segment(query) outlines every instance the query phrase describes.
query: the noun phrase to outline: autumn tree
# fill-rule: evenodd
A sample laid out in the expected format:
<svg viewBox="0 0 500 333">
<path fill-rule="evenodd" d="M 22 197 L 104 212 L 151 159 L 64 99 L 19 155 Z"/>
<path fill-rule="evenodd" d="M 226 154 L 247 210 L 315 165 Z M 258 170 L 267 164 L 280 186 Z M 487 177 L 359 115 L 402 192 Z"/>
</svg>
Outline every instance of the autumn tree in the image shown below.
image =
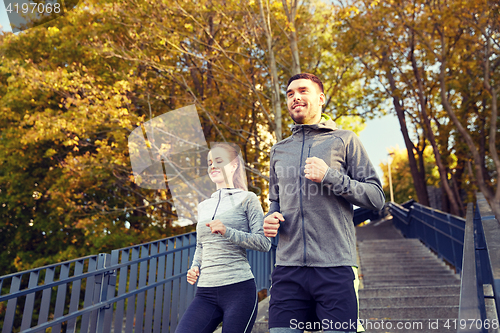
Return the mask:
<svg viewBox="0 0 500 333">
<path fill-rule="evenodd" d="M 2 36 L 1 53 L 1 106 L 0 135 L 3 148 L 0 153 L 0 204 L 2 248 L 1 272 L 7 272 L 37 266 L 121 247 L 167 236 L 181 231 L 170 226 L 175 216 L 166 200 L 165 194 L 142 190 L 132 183 L 127 144 L 128 133 L 146 119 L 146 113 L 131 107 L 134 88 L 139 85 L 134 74 L 142 70 L 122 61 L 103 58 L 91 44 L 101 32 L 114 28 L 103 24 L 95 15 L 82 7 L 64 17 L 18 35 L 9 34 Z"/>
<path fill-rule="evenodd" d="M 391 153 L 391 161 L 383 162 L 380 163 L 380 167 L 383 172 L 383 188 L 387 198 L 390 198 L 389 179 L 389 173 L 388 168 L 391 167 L 391 175 L 393 187 L 393 192 L 395 203 L 403 203 L 409 200 L 417 198 L 416 195 L 415 185 L 409 169 L 408 155 L 405 149 L 401 149 L 398 147 L 394 147 L 388 151 Z M 427 146 L 424 152 L 425 177 L 426 181 L 425 186 L 430 187 L 439 188 L 441 180 L 438 168 L 435 163 L 435 159 L 431 146 Z M 474 194 L 474 189 L 469 187 L 466 193 L 467 198 L 473 200 Z M 453 166 L 458 163 L 456 156 L 451 156 L 454 161 Z"/>
<path fill-rule="evenodd" d="M 488 2 L 474 3 L 455 1 L 444 2 L 436 1 L 408 1 L 396 2 L 362 1 L 345 1 L 337 13 L 343 18 L 346 35 L 344 39 L 344 52 L 352 52 L 363 65 L 369 78 L 377 78 L 392 101 L 401 125 L 419 201 L 425 204 L 424 181 L 424 160 L 422 156 L 426 145 L 432 145 L 436 165 L 440 174 L 442 188 L 449 201 L 451 213 L 463 215 L 462 188 L 470 179 L 465 171 L 468 159 L 474 161 L 477 186 L 484 192 L 492 207 L 497 205 L 495 195 L 497 169 L 495 160 L 498 143 L 495 132 L 498 116 L 495 110 L 495 102 L 489 102 L 493 92 L 486 83 L 494 83 L 499 70 L 491 59 L 497 59 L 498 48 L 491 42 L 498 33 L 497 21 L 493 19 L 497 13 Z M 454 165 L 452 156 L 457 156 L 459 163 Z M 412 131 L 407 125 L 409 121 L 415 125 Z M 480 35 L 481 27 L 487 35 Z"/>
</svg>

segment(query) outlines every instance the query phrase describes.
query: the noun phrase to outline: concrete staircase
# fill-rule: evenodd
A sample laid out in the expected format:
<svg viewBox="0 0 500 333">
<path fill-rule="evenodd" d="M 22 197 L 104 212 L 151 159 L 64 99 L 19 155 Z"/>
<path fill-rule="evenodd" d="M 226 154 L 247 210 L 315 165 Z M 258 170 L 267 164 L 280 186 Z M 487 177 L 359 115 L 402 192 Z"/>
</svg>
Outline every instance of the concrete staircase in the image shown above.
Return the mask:
<svg viewBox="0 0 500 333">
<path fill-rule="evenodd" d="M 457 332 L 457 324 L 460 288 L 460 280 L 458 275 L 440 259 L 419 241 L 415 239 L 406 239 L 393 227 L 391 218 L 372 222 L 365 226 L 356 228 L 358 244 L 360 287 L 359 292 L 360 306 L 359 317 L 367 332 L 417 332 L 421 333 L 432 332 Z M 264 333 L 269 332 L 267 325 L 267 315 L 268 299 L 264 299 L 259 306 L 259 315 L 251 333 Z"/>
<path fill-rule="evenodd" d="M 359 317 L 367 332 L 457 332 L 457 324 L 460 288 L 460 280 L 457 274 L 431 251 L 416 239 L 404 239 L 393 226 L 391 219 L 375 222 L 357 229 L 358 249 L 360 264 L 360 288 L 359 292 L 360 306 Z"/>
<path fill-rule="evenodd" d="M 383 220 L 376 221 L 365 226 L 357 228 L 358 256 L 360 263 L 360 273 L 361 284 L 359 292 L 360 302 L 360 318 L 365 323 L 366 332 L 456 332 L 458 328 L 464 328 L 458 320 L 458 308 L 460 300 L 460 282 L 459 275 L 419 241 L 415 239 L 404 239 L 392 225 L 391 218 Z M 495 305 L 493 299 L 486 299 L 486 312 L 489 324 L 488 333 L 500 333 Z M 484 285 L 484 295 L 492 295 L 491 285 Z M 469 329 L 470 320 L 466 325 Z"/>
</svg>

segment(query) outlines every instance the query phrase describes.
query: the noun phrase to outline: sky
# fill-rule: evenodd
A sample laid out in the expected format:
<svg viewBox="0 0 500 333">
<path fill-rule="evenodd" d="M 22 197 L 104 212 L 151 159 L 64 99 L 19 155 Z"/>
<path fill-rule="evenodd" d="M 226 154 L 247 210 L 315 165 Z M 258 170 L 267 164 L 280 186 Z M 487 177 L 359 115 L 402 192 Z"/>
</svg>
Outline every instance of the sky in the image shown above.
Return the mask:
<svg viewBox="0 0 500 333">
<path fill-rule="evenodd" d="M 388 149 L 394 147 L 405 148 L 405 143 L 400 128 L 399 122 L 395 114 L 387 114 L 386 116 L 366 121 L 366 126 L 364 130 L 359 133 L 359 137 L 369 156 L 370 159 L 383 183 L 383 172 L 379 165 L 382 162 L 387 163 L 388 157 Z"/>
<path fill-rule="evenodd" d="M 6 13 L 5 6 L 0 5 L 0 24 L 2 27 L 1 31 L 12 31 L 12 29 L 10 27 L 10 22 L 8 18 L 7 11 Z M 4 3 L 5 5 L 5 2 L 1 2 Z"/>
<path fill-rule="evenodd" d="M 399 124 L 396 115 L 392 114 L 389 114 L 385 116 L 371 120 L 366 121 L 366 126 L 359 136 L 369 156 L 372 163 L 376 169 L 379 176 L 382 181 L 383 173 L 379 165 L 382 162 L 387 162 L 389 148 L 399 146 L 401 149 L 405 147 Z M 7 14 L 5 10 L 5 6 L 0 6 L 0 23 L 3 31 L 11 31 Z"/>
</svg>

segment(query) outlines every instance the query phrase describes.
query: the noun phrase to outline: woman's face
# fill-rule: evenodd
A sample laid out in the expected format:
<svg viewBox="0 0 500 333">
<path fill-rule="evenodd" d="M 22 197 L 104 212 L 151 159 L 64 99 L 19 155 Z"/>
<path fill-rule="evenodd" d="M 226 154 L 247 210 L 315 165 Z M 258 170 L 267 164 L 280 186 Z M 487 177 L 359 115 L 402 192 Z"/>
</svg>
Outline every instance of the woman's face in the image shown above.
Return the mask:
<svg viewBox="0 0 500 333">
<path fill-rule="evenodd" d="M 217 184 L 217 188 L 228 187 L 234 187 L 233 182 L 233 176 L 237 166 L 236 163 L 231 163 L 229 152 L 223 148 L 219 147 L 215 147 L 209 152 L 208 157 L 208 172 L 210 177 L 213 182 Z"/>
</svg>

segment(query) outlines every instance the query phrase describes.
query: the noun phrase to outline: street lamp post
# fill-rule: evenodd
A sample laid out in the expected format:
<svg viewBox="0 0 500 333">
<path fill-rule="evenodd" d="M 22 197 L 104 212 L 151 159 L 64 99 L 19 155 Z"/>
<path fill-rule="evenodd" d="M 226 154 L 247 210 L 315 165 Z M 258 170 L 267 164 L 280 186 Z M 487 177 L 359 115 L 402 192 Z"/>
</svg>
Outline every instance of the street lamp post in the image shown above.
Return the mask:
<svg viewBox="0 0 500 333">
<path fill-rule="evenodd" d="M 391 202 L 394 202 L 394 198 L 392 182 L 391 169 L 391 157 L 395 154 L 392 152 L 387 155 L 389 155 L 388 162 L 388 172 L 389 180 L 390 194 Z"/>
</svg>

